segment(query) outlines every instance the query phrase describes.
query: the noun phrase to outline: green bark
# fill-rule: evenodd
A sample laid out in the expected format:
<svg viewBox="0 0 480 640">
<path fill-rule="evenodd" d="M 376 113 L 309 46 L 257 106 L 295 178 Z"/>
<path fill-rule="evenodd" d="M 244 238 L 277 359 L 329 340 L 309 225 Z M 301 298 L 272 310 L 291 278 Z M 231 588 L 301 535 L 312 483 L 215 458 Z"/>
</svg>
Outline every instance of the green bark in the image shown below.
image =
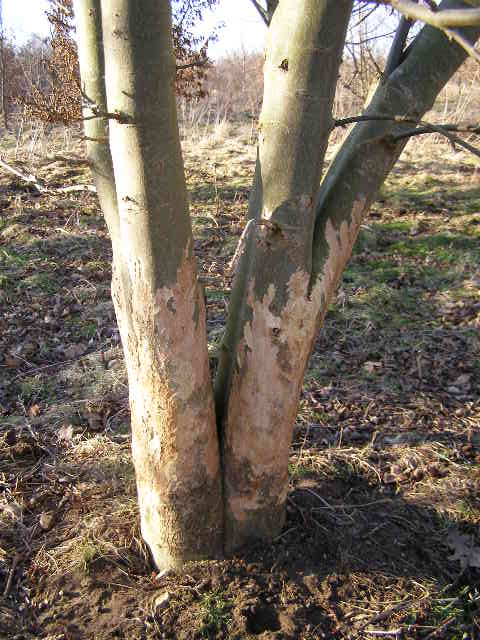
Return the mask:
<svg viewBox="0 0 480 640">
<path fill-rule="evenodd" d="M 117 201 L 113 168 L 108 137 L 108 118 L 95 115 L 107 112 L 105 88 L 105 75 L 100 0 L 75 0 L 74 5 L 76 19 L 78 52 L 82 86 L 84 97 L 84 129 L 86 140 L 87 156 L 94 176 L 99 202 L 107 224 L 115 252 L 119 237 L 119 225 Z"/>
<path fill-rule="evenodd" d="M 316 208 L 316 219 L 314 241 L 312 287 L 322 276 L 331 251 L 325 238 L 327 225 L 331 224 L 338 232 L 343 224 L 352 225 L 354 211 L 358 228 L 366 215 L 380 188 L 404 148 L 407 140 L 390 143 L 390 137 L 410 129 L 412 125 L 390 122 L 374 121 L 355 125 L 334 159 L 322 183 Z M 390 76 L 380 83 L 366 110 L 365 114 L 379 114 L 420 119 L 431 109 L 438 94 L 468 56 L 465 50 L 455 43 L 449 41 L 442 32 L 427 25 L 417 37 L 405 60 Z M 467 7 L 467 3 L 457 0 L 443 0 L 439 9 L 455 9 Z M 461 29 L 462 34 L 473 43 L 479 38 L 480 28 Z M 332 293 L 350 256 L 349 250 L 337 268 Z M 328 303 L 327 298 L 319 311 L 318 326 L 322 321 Z"/>
</svg>

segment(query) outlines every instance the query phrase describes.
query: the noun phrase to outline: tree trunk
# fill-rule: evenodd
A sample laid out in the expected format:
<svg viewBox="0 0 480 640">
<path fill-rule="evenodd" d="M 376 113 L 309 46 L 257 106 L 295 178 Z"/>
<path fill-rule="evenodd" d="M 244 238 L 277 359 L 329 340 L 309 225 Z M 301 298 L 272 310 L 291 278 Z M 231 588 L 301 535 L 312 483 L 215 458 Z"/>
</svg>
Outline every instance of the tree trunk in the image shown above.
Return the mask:
<svg viewBox="0 0 480 640">
<path fill-rule="evenodd" d="M 350 134 L 340 148 L 322 183 L 316 208 L 316 219 L 314 239 L 312 287 L 322 280 L 328 279 L 324 302 L 318 310 L 317 327 L 321 326 L 330 300 L 348 260 L 360 226 L 383 183 L 406 145 L 406 139 L 393 144 L 391 137 L 412 128 L 412 124 L 404 124 L 385 121 L 372 121 L 355 125 Z M 432 107 L 438 94 L 468 56 L 463 48 L 448 39 L 440 30 L 427 26 L 420 32 L 403 63 L 387 78 L 381 82 L 366 109 L 366 114 L 378 114 L 421 119 Z M 443 0 L 439 10 L 469 7 L 468 3 L 457 0 Z M 459 30 L 473 44 L 480 36 L 480 28 Z"/>
<path fill-rule="evenodd" d="M 156 567 L 178 567 L 188 560 L 216 556 L 222 552 L 222 504 L 218 445 L 207 351 L 204 302 L 196 277 L 193 245 L 173 91 L 175 69 L 170 28 L 170 1 L 104 0 L 101 5 L 107 103 L 109 112 L 118 116 L 110 120 L 109 134 L 119 214 L 108 220 L 114 242 L 114 256 L 112 292 L 128 370 L 132 429 L 132 452 L 136 473 L 142 535 L 150 548 Z M 85 19 L 95 21 L 90 10 L 82 9 Z M 94 142 L 90 154 L 101 153 L 101 147 Z M 93 43 L 83 42 L 83 47 L 92 52 Z M 90 84 L 93 92 L 98 77 Z"/>
<path fill-rule="evenodd" d="M 7 66 L 5 50 L 5 35 L 3 19 L 3 4 L 0 0 L 0 57 L 1 71 L 0 75 L 1 89 L 1 101 L 4 124 L 5 129 L 8 130 L 8 99 L 7 76 Z"/>
<path fill-rule="evenodd" d="M 84 106 L 83 110 L 87 155 L 95 180 L 100 205 L 108 226 L 114 253 L 118 253 L 119 233 L 119 225 L 117 200 L 112 160 L 110 151 L 108 119 L 104 117 L 96 117 L 98 113 L 107 113 L 107 106 L 105 88 L 105 71 L 100 0 L 75 0 L 74 4 L 79 61 L 84 99 Z"/>
<path fill-rule="evenodd" d="M 309 293 L 315 201 L 332 120 L 331 111 L 340 61 L 352 2 L 344 0 L 284 0 L 275 11 L 269 31 L 265 69 L 264 101 L 259 126 L 259 143 L 255 180 L 249 208 L 250 230 L 232 296 L 227 331 L 223 346 L 216 383 L 217 417 L 222 426 L 222 451 L 224 472 L 226 548 L 231 551 L 254 538 L 269 539 L 280 531 L 283 525 L 288 484 L 288 459 L 294 421 L 305 368 L 315 334 L 315 303 Z"/>
</svg>

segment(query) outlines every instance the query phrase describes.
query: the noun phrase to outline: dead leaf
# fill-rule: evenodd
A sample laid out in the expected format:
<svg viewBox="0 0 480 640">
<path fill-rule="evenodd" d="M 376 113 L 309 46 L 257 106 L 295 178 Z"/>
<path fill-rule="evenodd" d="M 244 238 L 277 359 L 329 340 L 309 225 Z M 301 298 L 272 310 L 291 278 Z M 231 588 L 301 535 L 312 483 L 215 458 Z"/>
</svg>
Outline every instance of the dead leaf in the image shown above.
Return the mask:
<svg viewBox="0 0 480 640">
<path fill-rule="evenodd" d="M 71 425 L 63 425 L 57 432 L 57 436 L 59 440 L 69 441 L 73 438 L 74 430 L 73 426 Z"/>
<path fill-rule="evenodd" d="M 6 355 L 5 353 L 4 359 L 5 365 L 9 368 L 17 368 L 22 365 L 22 361 L 21 359 L 17 357 L 7 353 Z"/>
<path fill-rule="evenodd" d="M 36 404 L 34 404 L 29 408 L 29 412 L 28 412 L 30 417 L 37 417 L 39 416 L 41 412 L 41 408 L 40 405 Z"/>
<path fill-rule="evenodd" d="M 81 344 L 72 344 L 64 349 L 65 356 L 69 359 L 75 359 L 81 357 L 85 353 L 86 349 L 85 345 Z"/>
<path fill-rule="evenodd" d="M 435 477 L 436 478 L 441 478 L 447 475 L 447 471 L 436 463 L 432 463 L 428 465 L 427 469 L 431 476 Z"/>
<path fill-rule="evenodd" d="M 462 374 L 454 381 L 453 386 L 459 388 L 460 390 L 463 386 L 464 390 L 464 391 L 468 391 L 470 388 L 470 381 L 471 375 L 469 374 Z"/>
<path fill-rule="evenodd" d="M 51 512 L 43 512 L 40 516 L 39 523 L 42 530 L 46 531 L 50 530 L 53 526 L 55 522 L 55 514 Z"/>
<path fill-rule="evenodd" d="M 448 546 L 454 551 L 453 555 L 449 557 L 449 561 L 459 561 L 463 571 L 467 567 L 480 569 L 480 547 L 473 546 L 474 535 L 467 535 L 459 533 L 457 530 L 452 530 L 447 537 Z"/>
<path fill-rule="evenodd" d="M 103 429 L 104 427 L 104 422 L 102 414 L 98 413 L 90 413 L 88 416 L 88 420 L 89 428 L 93 431 L 99 431 Z"/>
<path fill-rule="evenodd" d="M 381 361 L 368 361 L 363 364 L 363 368 L 369 373 L 374 373 L 378 370 L 382 368 L 383 364 Z"/>
</svg>

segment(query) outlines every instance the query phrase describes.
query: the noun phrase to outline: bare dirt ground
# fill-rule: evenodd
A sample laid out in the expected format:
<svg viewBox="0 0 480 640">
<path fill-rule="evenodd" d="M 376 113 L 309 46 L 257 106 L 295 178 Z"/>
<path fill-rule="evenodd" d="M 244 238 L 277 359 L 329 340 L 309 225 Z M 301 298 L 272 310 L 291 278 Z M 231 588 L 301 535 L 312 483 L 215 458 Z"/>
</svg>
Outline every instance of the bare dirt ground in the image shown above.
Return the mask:
<svg viewBox="0 0 480 640">
<path fill-rule="evenodd" d="M 107 232 L 95 195 L 86 191 L 39 193 L 10 174 L 0 175 L 0 639 L 88 639 L 221 638 L 242 639 L 391 638 L 470 640 L 480 639 L 480 178 L 478 161 L 445 145 L 421 140 L 410 143 L 366 222 L 309 364 L 292 446 L 287 525 L 278 539 L 223 561 L 192 564 L 183 575 L 155 573 L 139 534 L 134 477 L 129 448 L 129 413 L 125 371 L 110 296 L 110 248 Z M 185 140 L 185 158 L 199 270 L 207 300 L 210 356 L 214 367 L 231 285 L 226 267 L 243 227 L 256 152 L 250 132 L 224 125 Z M 72 162 L 68 153 L 82 148 L 70 132 L 58 140 L 42 139 L 51 154 L 62 148 L 64 157 L 46 164 L 35 159 L 36 140 L 13 163 L 24 172 L 32 172 L 52 190 L 92 182 L 86 166 Z M 3 140 L 7 159 L 14 161 L 15 140 Z"/>
</svg>

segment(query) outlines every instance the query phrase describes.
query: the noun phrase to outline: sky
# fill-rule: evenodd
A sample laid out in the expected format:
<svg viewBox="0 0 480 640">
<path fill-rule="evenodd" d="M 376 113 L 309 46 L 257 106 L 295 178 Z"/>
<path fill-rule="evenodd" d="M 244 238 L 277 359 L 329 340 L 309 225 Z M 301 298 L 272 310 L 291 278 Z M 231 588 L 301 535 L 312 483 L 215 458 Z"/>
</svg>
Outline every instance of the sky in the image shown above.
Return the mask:
<svg viewBox="0 0 480 640">
<path fill-rule="evenodd" d="M 260 17 L 249 0 L 221 0 L 218 7 L 208 15 L 205 16 L 205 26 L 207 30 L 220 22 L 224 22 L 226 27 L 221 30 L 220 39 L 209 51 L 210 56 L 215 59 L 231 51 L 239 50 L 243 47 L 248 51 L 254 50 L 259 51 L 263 50 L 266 29 Z M 8 34 L 14 36 L 17 44 L 21 44 L 27 40 L 32 32 L 44 37 L 49 34 L 49 24 L 45 17 L 46 0 L 2 0 L 4 24 Z"/>
</svg>

